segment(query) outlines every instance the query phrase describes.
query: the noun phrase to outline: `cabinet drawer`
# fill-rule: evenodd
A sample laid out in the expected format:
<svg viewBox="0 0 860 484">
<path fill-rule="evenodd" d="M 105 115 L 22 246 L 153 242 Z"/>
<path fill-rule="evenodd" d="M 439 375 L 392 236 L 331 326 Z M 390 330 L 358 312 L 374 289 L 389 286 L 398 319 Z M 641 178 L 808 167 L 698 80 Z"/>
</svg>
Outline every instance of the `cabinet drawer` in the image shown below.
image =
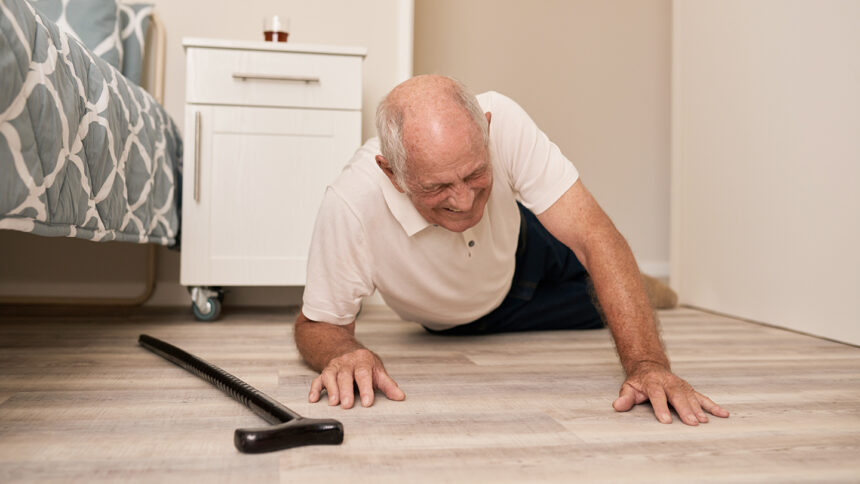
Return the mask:
<svg viewBox="0 0 860 484">
<path fill-rule="evenodd" d="M 223 49 L 191 48 L 187 51 L 188 70 L 186 97 L 188 103 L 203 104 L 342 109 L 361 110 L 361 57 L 354 56 Z"/>
</svg>

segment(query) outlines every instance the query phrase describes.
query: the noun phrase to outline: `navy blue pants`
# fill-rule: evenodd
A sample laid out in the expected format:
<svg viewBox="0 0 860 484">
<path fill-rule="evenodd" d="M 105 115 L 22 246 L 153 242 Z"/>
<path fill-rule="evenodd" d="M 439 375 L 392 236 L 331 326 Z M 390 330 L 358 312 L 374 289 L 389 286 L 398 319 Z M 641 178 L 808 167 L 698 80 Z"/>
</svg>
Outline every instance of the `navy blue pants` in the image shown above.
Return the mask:
<svg viewBox="0 0 860 484">
<path fill-rule="evenodd" d="M 597 329 L 605 327 L 604 320 L 592 301 L 590 276 L 572 251 L 546 230 L 533 213 L 518 203 L 521 217 L 521 225 L 516 258 L 516 266 L 511 288 L 500 306 L 484 316 L 470 323 L 439 331 L 425 329 L 432 334 L 455 335 L 480 334 L 523 331 L 576 329 Z"/>
</svg>

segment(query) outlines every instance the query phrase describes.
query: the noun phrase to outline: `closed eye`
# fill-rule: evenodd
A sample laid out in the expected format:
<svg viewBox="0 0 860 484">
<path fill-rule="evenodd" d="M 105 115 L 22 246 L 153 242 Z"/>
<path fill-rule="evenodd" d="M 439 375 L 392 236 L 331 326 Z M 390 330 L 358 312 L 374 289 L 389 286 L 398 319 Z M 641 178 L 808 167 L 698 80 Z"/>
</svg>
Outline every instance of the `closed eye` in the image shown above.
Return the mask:
<svg viewBox="0 0 860 484">
<path fill-rule="evenodd" d="M 444 184 L 442 185 L 435 185 L 428 187 L 422 187 L 422 191 L 429 194 L 434 194 L 439 193 L 446 189 L 449 185 L 448 184 Z"/>
<path fill-rule="evenodd" d="M 486 173 L 486 167 L 483 167 L 475 171 L 466 177 L 465 181 L 473 181 L 485 175 Z"/>
</svg>

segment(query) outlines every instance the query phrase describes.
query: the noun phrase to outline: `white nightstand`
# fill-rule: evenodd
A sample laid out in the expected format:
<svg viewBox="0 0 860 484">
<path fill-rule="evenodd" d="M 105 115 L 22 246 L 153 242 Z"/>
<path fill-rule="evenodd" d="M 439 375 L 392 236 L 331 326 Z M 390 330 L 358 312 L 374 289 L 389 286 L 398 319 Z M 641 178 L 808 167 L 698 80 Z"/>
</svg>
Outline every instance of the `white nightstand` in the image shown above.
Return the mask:
<svg viewBox="0 0 860 484">
<path fill-rule="evenodd" d="M 294 286 L 305 284 L 306 261 L 315 217 L 327 184 L 334 179 L 361 143 L 362 62 L 367 50 L 361 48 L 196 39 L 183 39 L 187 60 L 187 71 L 181 236 L 181 285 L 192 286 L 192 306 L 198 319 L 211 320 L 218 317 L 222 295 L 220 286 Z"/>
</svg>

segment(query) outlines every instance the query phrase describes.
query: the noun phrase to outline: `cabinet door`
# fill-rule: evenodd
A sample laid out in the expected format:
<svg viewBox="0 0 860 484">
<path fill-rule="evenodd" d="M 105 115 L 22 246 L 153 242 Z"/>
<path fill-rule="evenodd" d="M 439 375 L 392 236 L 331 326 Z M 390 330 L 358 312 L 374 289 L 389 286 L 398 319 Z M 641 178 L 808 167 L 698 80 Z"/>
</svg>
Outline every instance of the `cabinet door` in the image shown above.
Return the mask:
<svg viewBox="0 0 860 484">
<path fill-rule="evenodd" d="M 186 144 L 190 147 L 185 173 L 183 201 L 181 282 L 185 285 L 304 285 L 307 255 L 315 217 L 326 187 L 338 174 L 360 144 L 360 111 L 233 107 L 225 106 L 189 106 L 186 118 L 193 135 L 196 113 L 200 112 L 200 157 L 195 156 L 192 137 Z M 199 199 L 194 199 L 195 169 L 199 169 Z"/>
</svg>

